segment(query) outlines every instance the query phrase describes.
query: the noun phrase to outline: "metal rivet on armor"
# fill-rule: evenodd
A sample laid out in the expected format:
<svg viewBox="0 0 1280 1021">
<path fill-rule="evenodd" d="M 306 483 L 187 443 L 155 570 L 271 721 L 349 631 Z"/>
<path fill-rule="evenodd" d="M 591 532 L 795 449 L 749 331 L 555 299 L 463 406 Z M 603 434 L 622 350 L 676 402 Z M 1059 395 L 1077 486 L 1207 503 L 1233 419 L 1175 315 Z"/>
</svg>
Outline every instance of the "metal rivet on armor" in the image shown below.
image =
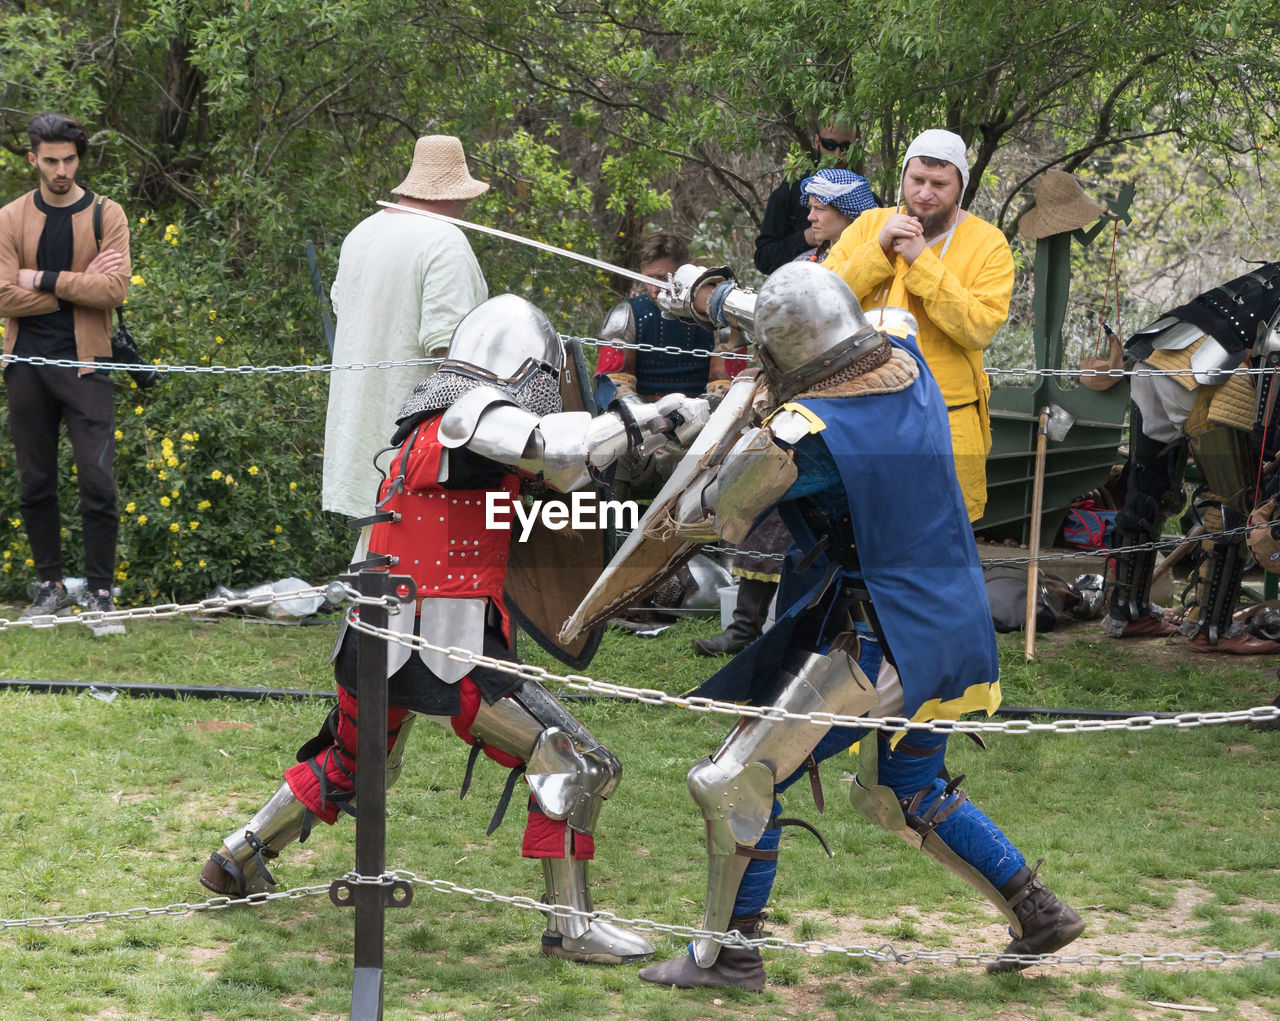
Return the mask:
<svg viewBox="0 0 1280 1021">
<path fill-rule="evenodd" d="M 456 540 L 451 540 L 451 545 L 456 543 Z"/>
<path fill-rule="evenodd" d="M 437 566 L 441 565 L 442 562 L 439 560 L 437 560 L 436 563 Z"/>
</svg>

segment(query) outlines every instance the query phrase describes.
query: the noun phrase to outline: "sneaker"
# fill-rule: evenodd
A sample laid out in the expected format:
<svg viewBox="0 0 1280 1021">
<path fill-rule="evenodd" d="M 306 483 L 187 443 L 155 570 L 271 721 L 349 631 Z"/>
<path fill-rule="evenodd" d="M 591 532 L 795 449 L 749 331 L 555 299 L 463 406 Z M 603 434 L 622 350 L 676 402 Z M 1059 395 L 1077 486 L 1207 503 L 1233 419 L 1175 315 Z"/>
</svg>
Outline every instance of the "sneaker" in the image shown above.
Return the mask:
<svg viewBox="0 0 1280 1021">
<path fill-rule="evenodd" d="M 95 636 L 125 634 L 125 625 L 121 619 L 98 619 L 84 621 Z M 116 610 L 110 590 L 104 589 L 89 593 L 86 612 L 99 612 L 108 613 Z"/>
<path fill-rule="evenodd" d="M 61 583 L 54 581 L 46 581 L 41 583 L 31 606 L 21 614 L 19 619 L 24 620 L 37 616 L 65 616 L 70 614 L 71 598 L 65 587 Z"/>
</svg>

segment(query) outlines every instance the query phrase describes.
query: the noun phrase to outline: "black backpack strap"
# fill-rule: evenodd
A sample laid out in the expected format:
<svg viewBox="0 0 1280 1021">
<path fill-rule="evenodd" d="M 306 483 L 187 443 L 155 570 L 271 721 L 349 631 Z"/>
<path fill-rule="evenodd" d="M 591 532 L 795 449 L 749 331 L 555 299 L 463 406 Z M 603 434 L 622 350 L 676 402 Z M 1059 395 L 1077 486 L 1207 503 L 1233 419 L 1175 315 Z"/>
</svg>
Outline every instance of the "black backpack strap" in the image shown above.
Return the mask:
<svg viewBox="0 0 1280 1021">
<path fill-rule="evenodd" d="M 94 237 L 97 250 L 100 251 L 103 237 L 103 205 L 105 201 L 105 196 L 101 195 L 97 195 L 94 200 L 92 217 Z"/>
</svg>

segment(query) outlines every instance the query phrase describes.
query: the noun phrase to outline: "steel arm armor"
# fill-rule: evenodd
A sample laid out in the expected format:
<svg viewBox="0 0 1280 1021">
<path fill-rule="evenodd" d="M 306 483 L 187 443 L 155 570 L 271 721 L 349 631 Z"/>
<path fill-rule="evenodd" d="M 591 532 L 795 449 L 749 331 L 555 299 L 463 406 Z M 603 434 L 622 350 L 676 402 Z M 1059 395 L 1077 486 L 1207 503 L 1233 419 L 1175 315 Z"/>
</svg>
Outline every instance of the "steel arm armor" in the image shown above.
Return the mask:
<svg viewBox="0 0 1280 1021">
<path fill-rule="evenodd" d="M 691 541 L 708 541 L 718 538 L 737 545 L 745 539 L 755 521 L 785 494 L 798 476 L 792 454 L 775 443 L 771 428 L 751 428 L 739 438 L 720 463 L 709 467 L 693 480 L 664 522 L 657 524 L 656 528 Z"/>
<path fill-rule="evenodd" d="M 630 396 L 615 403 L 615 409 L 595 417 L 586 412 L 560 412 L 539 417 L 513 404 L 497 390 L 482 388 L 473 390 L 443 413 L 439 436 L 445 448 L 464 447 L 499 464 L 513 465 L 524 474 L 540 477 L 562 493 L 586 485 L 592 472 L 608 468 L 622 455 L 635 451 L 647 452 L 672 438 L 683 445 L 691 441 L 710 416 L 706 400 L 673 393 L 652 404 Z"/>
</svg>

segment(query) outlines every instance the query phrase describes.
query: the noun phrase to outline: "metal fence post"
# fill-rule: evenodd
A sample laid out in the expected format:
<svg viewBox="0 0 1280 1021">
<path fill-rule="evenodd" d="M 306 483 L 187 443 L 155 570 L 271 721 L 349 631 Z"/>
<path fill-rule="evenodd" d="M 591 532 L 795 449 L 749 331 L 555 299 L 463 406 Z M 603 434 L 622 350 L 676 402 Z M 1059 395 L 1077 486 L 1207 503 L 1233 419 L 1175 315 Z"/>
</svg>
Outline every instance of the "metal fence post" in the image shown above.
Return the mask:
<svg viewBox="0 0 1280 1021">
<path fill-rule="evenodd" d="M 387 655 L 386 642 L 377 636 L 357 634 L 357 683 L 358 697 L 355 872 L 362 876 L 379 876 L 385 871 L 386 799 L 386 725 L 388 702 L 386 669 Z M 377 885 L 336 880 L 329 892 L 334 904 L 355 907 L 354 970 L 350 1016 L 353 1021 L 380 1021 L 382 1015 L 385 908 L 406 906 L 412 899 L 412 886 L 407 883 Z M 377 571 L 364 571 L 340 579 L 354 586 L 363 597 L 394 596 L 407 604 L 398 611 L 413 613 L 414 580 Z M 378 605 L 362 605 L 356 609 L 361 620 L 372 627 L 388 627 L 388 608 Z"/>
</svg>

